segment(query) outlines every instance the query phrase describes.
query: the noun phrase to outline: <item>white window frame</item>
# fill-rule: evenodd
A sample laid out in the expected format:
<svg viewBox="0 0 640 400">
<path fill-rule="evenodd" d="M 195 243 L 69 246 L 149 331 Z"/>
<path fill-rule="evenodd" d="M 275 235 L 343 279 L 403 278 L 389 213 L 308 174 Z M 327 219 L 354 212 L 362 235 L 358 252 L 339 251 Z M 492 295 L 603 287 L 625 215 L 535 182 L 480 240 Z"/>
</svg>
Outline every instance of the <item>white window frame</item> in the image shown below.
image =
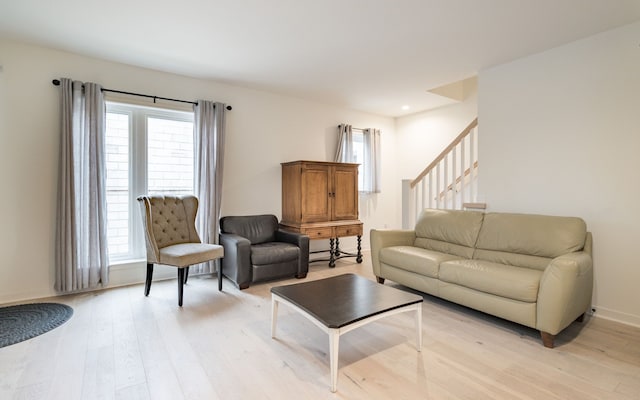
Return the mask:
<svg viewBox="0 0 640 400">
<path fill-rule="evenodd" d="M 112 113 L 125 114 L 129 116 L 129 177 L 128 187 L 129 201 L 128 205 L 129 219 L 129 240 L 130 248 L 128 254 L 121 254 L 109 255 L 110 260 L 118 263 L 141 260 L 146 258 L 146 247 L 137 197 L 148 193 L 147 181 L 148 176 L 147 137 L 147 117 L 194 123 L 194 113 L 170 109 L 150 107 L 127 103 L 112 101 L 106 101 L 106 113 Z M 193 190 L 195 191 L 195 180 Z"/>
</svg>

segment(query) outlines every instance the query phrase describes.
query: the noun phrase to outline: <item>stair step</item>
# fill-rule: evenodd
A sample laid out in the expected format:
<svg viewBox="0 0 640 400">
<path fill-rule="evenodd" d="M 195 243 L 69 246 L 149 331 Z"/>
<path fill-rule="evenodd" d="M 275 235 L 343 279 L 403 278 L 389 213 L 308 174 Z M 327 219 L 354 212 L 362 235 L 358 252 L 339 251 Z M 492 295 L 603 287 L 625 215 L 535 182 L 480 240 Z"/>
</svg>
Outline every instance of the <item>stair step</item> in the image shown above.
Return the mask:
<svg viewBox="0 0 640 400">
<path fill-rule="evenodd" d="M 487 207 L 486 203 L 463 203 L 463 209 L 472 209 L 485 210 Z"/>
</svg>

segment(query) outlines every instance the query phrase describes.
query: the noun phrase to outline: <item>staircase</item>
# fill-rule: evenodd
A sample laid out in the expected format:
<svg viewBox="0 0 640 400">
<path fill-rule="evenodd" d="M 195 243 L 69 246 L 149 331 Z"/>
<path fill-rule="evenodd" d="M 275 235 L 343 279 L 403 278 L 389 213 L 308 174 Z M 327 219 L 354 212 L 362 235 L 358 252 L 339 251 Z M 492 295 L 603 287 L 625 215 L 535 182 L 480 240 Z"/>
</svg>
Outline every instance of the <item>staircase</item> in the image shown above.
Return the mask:
<svg viewBox="0 0 640 400">
<path fill-rule="evenodd" d="M 403 180 L 402 197 L 402 225 L 404 229 L 412 229 L 421 210 L 425 208 L 456 209 L 486 209 L 486 204 L 477 202 L 478 182 L 478 153 L 477 149 L 478 137 L 478 122 L 476 117 L 414 180 Z"/>
</svg>

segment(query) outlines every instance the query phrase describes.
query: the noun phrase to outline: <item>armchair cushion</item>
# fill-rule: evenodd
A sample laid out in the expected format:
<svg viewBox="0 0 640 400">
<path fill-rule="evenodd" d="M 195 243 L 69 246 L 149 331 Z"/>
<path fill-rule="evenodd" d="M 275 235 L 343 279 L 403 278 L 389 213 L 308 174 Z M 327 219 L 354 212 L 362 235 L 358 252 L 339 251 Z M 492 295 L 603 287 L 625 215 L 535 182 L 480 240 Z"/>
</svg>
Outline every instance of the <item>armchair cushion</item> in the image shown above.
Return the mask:
<svg viewBox="0 0 640 400">
<path fill-rule="evenodd" d="M 167 246 L 159 250 L 160 254 L 159 264 L 170 265 L 180 267 L 184 267 L 212 260 L 223 257 L 223 248 L 219 245 L 200 243 L 184 243 Z"/>
<path fill-rule="evenodd" d="M 278 242 L 270 242 L 268 243 L 263 243 L 251 246 L 251 262 L 255 265 L 261 265 L 278 263 L 295 260 L 299 257 L 299 248 L 296 246 L 288 243 Z"/>
</svg>

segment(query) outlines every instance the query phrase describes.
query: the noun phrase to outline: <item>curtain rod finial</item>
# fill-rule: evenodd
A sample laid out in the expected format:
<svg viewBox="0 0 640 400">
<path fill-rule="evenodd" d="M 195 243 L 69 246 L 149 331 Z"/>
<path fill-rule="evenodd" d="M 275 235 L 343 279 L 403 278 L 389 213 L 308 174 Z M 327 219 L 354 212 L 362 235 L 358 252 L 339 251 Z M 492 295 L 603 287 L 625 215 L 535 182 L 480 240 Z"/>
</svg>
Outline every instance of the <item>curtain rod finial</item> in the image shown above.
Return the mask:
<svg viewBox="0 0 640 400">
<path fill-rule="evenodd" d="M 60 85 L 60 80 L 56 79 L 53 79 L 52 81 L 53 85 L 58 86 Z"/>
</svg>

